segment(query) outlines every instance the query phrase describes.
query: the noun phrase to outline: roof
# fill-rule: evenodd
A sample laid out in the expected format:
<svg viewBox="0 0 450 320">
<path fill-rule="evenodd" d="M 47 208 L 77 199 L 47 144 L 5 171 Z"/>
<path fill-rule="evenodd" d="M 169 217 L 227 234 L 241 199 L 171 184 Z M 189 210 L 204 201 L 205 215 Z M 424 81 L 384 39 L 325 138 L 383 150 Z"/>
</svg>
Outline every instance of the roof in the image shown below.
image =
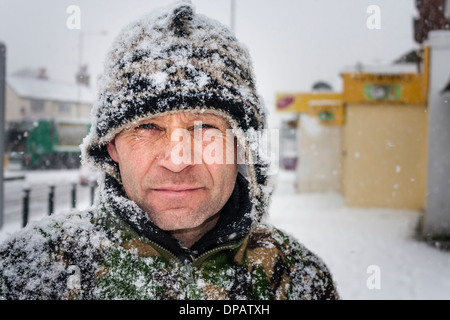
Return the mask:
<svg viewBox="0 0 450 320">
<path fill-rule="evenodd" d="M 349 66 L 345 67 L 342 73 L 349 73 L 362 72 L 380 74 L 391 74 L 414 73 L 418 73 L 418 69 L 417 64 L 413 63 L 401 63 L 403 64 L 380 65 L 365 65 L 357 67 Z"/>
<path fill-rule="evenodd" d="M 449 94 L 450 92 L 450 81 L 446 84 L 445 88 L 440 92 L 443 94 Z"/>
<path fill-rule="evenodd" d="M 92 89 L 83 85 L 80 85 L 68 83 L 56 82 L 29 77 L 9 76 L 7 79 L 7 83 L 16 94 L 22 98 L 45 100 L 64 102 L 79 102 L 88 104 L 92 104 L 94 101 L 94 94 Z"/>
</svg>

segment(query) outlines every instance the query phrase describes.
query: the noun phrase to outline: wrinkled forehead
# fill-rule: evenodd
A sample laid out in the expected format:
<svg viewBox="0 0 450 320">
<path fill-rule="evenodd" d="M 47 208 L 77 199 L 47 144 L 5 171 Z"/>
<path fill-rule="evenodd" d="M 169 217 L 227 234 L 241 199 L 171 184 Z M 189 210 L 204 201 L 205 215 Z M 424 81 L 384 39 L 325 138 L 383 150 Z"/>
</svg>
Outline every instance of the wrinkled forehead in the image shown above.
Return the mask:
<svg viewBox="0 0 450 320">
<path fill-rule="evenodd" d="M 197 122 L 210 124 L 215 125 L 226 128 L 231 128 L 229 121 L 222 116 L 211 113 L 205 112 L 202 113 L 198 112 L 189 112 L 181 111 L 179 112 L 172 113 L 161 115 L 157 115 L 141 119 L 139 122 L 134 124 L 138 125 L 151 122 L 156 123 L 163 127 L 173 127 L 180 126 L 182 127 L 191 125 Z"/>
</svg>

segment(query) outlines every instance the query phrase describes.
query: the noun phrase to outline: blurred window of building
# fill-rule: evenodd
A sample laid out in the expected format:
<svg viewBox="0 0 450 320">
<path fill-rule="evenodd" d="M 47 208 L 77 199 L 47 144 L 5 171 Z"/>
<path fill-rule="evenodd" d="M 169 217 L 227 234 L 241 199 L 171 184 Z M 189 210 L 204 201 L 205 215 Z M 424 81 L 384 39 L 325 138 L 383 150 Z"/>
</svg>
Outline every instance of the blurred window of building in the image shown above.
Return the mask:
<svg viewBox="0 0 450 320">
<path fill-rule="evenodd" d="M 35 99 L 31 99 L 30 102 L 30 108 L 32 113 L 35 114 L 40 114 L 44 112 L 44 101 L 42 100 Z"/>
<path fill-rule="evenodd" d="M 67 115 L 71 113 L 71 107 L 70 103 L 64 102 L 60 102 L 58 106 L 58 110 L 59 114 L 65 114 Z"/>
</svg>

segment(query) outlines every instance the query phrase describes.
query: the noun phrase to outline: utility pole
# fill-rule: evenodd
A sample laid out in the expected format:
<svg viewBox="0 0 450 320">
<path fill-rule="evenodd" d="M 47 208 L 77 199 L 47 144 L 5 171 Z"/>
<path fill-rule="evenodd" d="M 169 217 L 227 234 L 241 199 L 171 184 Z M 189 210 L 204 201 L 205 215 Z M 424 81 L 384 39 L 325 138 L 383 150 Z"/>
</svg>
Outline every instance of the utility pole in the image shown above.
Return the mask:
<svg viewBox="0 0 450 320">
<path fill-rule="evenodd" d="M 235 0 L 230 0 L 231 2 L 230 22 L 231 29 L 234 33 L 235 31 L 235 17 L 236 5 Z"/>
<path fill-rule="evenodd" d="M 0 171 L 0 230 L 2 229 L 4 221 L 4 154 L 5 144 L 4 146 L 5 138 L 5 95 L 6 79 L 5 81 L 6 73 L 6 46 L 0 42 Z"/>
<path fill-rule="evenodd" d="M 79 30 L 78 52 L 78 68 L 77 75 L 82 72 L 83 62 L 83 57 L 84 41 L 86 36 L 93 35 L 101 35 L 103 36 L 108 34 L 108 32 L 104 30 L 100 31 L 83 31 Z M 81 108 L 82 102 L 81 91 L 82 83 L 81 83 L 78 78 L 76 82 L 77 90 L 77 97 L 78 101 L 77 102 L 78 104 L 77 109 L 77 118 L 81 118 Z"/>
<path fill-rule="evenodd" d="M 76 74 L 78 74 L 78 72 L 81 72 L 82 64 L 82 55 L 83 37 L 83 33 L 80 29 L 79 31 L 79 35 L 78 52 L 78 69 Z M 77 97 L 78 101 L 77 102 L 76 109 L 77 119 L 79 119 L 81 114 L 81 83 L 79 83 L 78 79 L 76 79 L 77 93 Z"/>
</svg>

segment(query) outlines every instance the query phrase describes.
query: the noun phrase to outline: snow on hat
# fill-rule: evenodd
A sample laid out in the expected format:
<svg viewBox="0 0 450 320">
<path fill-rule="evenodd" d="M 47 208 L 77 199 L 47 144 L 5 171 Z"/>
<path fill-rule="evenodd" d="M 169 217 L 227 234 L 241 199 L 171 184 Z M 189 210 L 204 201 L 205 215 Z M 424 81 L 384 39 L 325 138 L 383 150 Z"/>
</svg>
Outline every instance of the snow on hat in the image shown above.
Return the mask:
<svg viewBox="0 0 450 320">
<path fill-rule="evenodd" d="M 124 28 L 114 42 L 106 58 L 104 74 L 100 83 L 98 99 L 92 110 L 91 116 L 92 124 L 90 132 L 81 145 L 83 162 L 94 166 L 111 175 L 120 181 L 120 174 L 118 166 L 108 154 L 107 145 L 119 132 L 133 124 L 153 116 L 182 111 L 192 112 L 211 113 L 224 117 L 233 129 L 240 145 L 245 147 L 246 159 L 251 163 L 246 166 L 246 173 L 250 182 L 250 194 L 256 210 L 260 211 L 269 196 L 263 190 L 267 182 L 266 170 L 268 165 L 258 153 L 259 147 L 255 146 L 242 132 L 258 132 L 265 127 L 265 115 L 261 99 L 257 94 L 252 66 L 248 51 L 236 38 L 229 29 L 216 21 L 195 13 L 193 5 L 188 1 L 180 1 L 142 18 Z"/>
</svg>

